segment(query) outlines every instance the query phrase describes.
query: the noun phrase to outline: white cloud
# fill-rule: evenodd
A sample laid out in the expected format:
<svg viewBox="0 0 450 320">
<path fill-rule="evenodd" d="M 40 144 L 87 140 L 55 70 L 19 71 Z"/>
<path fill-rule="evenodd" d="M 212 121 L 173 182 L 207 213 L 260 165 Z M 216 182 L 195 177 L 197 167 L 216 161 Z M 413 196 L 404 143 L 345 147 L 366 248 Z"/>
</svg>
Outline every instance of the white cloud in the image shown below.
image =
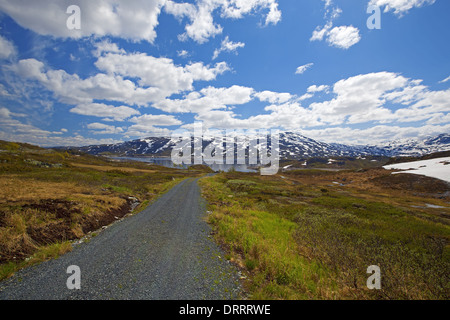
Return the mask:
<svg viewBox="0 0 450 320">
<path fill-rule="evenodd" d="M 296 70 L 295 74 L 303 74 L 303 73 L 314 65 L 314 63 L 309 63 L 298 67 Z"/>
<path fill-rule="evenodd" d="M 204 113 L 199 114 L 194 118 L 198 121 L 202 121 L 205 128 L 232 129 L 259 129 L 282 128 L 286 130 L 297 130 L 299 127 L 311 125 L 318 125 L 320 124 L 308 110 L 304 108 L 297 102 L 289 102 L 279 105 L 269 105 L 264 110 L 270 113 L 257 115 L 244 119 L 238 118 L 238 115 L 231 111 L 227 110 L 214 110 Z"/>
<path fill-rule="evenodd" d="M 257 11 L 266 10 L 270 10 L 266 16 L 265 25 L 273 24 L 276 25 L 281 19 L 281 13 L 278 8 L 278 4 L 276 0 L 249 0 L 245 1 L 239 0 L 198 0 L 195 4 L 189 3 L 179 3 L 169 0 L 165 2 L 164 11 L 175 16 L 181 21 L 185 17 L 189 19 L 190 23 L 185 26 L 185 33 L 179 36 L 180 40 L 186 40 L 189 38 L 199 43 L 203 43 L 223 32 L 223 27 L 214 21 L 213 13 L 220 10 L 222 18 L 242 19 L 246 15 Z"/>
<path fill-rule="evenodd" d="M 450 109 L 450 89 L 442 91 L 434 91 L 424 90 L 417 98 L 415 103 L 410 106 L 407 110 L 414 115 L 420 114 L 420 115 L 436 113 L 437 112 L 448 112 Z"/>
<path fill-rule="evenodd" d="M 276 2 L 272 1 L 270 4 L 270 10 L 266 18 L 265 24 L 266 26 L 270 24 L 276 25 L 277 24 L 281 21 L 282 15 L 281 11 L 278 9 L 278 5 Z"/>
<path fill-rule="evenodd" d="M 449 81 L 450 81 L 450 76 L 446 78 L 441 81 L 438 82 L 440 83 L 445 83 Z"/>
<path fill-rule="evenodd" d="M 319 117 L 324 124 L 333 125 L 340 125 L 344 123 L 366 123 L 374 121 L 382 123 L 400 123 L 422 121 L 435 117 L 436 113 L 444 113 L 450 111 L 450 90 L 440 91 L 432 91 L 427 87 L 421 84 L 422 80 L 412 80 L 395 73 L 381 72 L 359 75 L 338 81 L 333 87 L 333 92 L 336 96 L 331 100 L 313 103 L 309 107 Z M 397 108 L 391 108 L 395 104 Z"/>
<path fill-rule="evenodd" d="M 329 93 L 329 86 L 325 85 L 319 85 L 321 86 L 313 85 L 309 87 L 308 86 L 307 93 L 303 94 L 300 98 L 297 99 L 300 101 L 306 100 L 312 98 L 316 93 L 321 92 Z"/>
<path fill-rule="evenodd" d="M 450 123 L 450 113 L 445 114 L 443 113 L 437 113 L 431 117 L 427 122 L 427 124 L 441 124 Z"/>
<path fill-rule="evenodd" d="M 189 56 L 189 52 L 185 50 L 180 50 L 182 51 L 177 51 L 177 55 L 180 57 L 185 58 Z"/>
<path fill-rule="evenodd" d="M 359 42 L 361 39 L 361 37 L 358 29 L 352 26 L 345 26 L 333 27 L 333 21 L 339 17 L 342 11 L 339 7 L 330 8 L 334 5 L 332 0 L 324 0 L 325 4 L 325 18 L 327 22 L 323 27 L 318 26 L 313 32 L 310 41 L 321 41 L 325 39 L 332 46 L 343 49 L 347 49 Z"/>
<path fill-rule="evenodd" d="M 80 135 L 66 137 L 62 137 L 61 134 L 67 132 L 63 129 L 59 132 L 52 132 L 47 130 L 43 130 L 30 124 L 24 123 L 13 118 L 13 117 L 18 115 L 11 112 L 6 108 L 0 106 L 0 140 L 20 142 L 24 142 L 47 147 L 58 146 L 79 146 L 103 144 L 110 144 L 120 142 L 112 139 L 98 139 L 86 138 Z"/>
<path fill-rule="evenodd" d="M 309 93 L 313 93 L 327 91 L 329 90 L 329 86 L 325 85 L 319 85 L 321 86 L 313 85 L 309 87 L 308 86 L 307 92 Z"/>
<path fill-rule="evenodd" d="M 217 2 L 222 5 L 222 16 L 229 18 L 238 19 L 243 17 L 243 16 L 259 10 L 269 10 L 265 21 L 265 25 L 272 24 L 277 24 L 281 19 L 281 13 L 278 8 L 278 4 L 276 0 L 248 0 L 244 1 L 240 0 L 222 0 Z"/>
<path fill-rule="evenodd" d="M 222 88 L 208 87 L 204 88 L 198 92 L 195 91 L 188 94 L 182 99 L 174 99 L 176 100 L 166 99 L 153 105 L 153 107 L 157 108 L 166 112 L 175 113 L 173 112 L 182 113 L 195 113 L 202 114 L 210 112 L 213 110 L 222 109 L 227 109 L 227 106 L 236 105 L 241 105 L 250 102 L 253 98 L 254 89 L 237 85 L 227 88 Z"/>
<path fill-rule="evenodd" d="M 285 103 L 294 98 L 294 96 L 289 93 L 280 93 L 269 91 L 264 91 L 256 93 L 255 92 L 255 97 L 257 97 L 260 101 L 264 102 L 268 102 L 272 104 Z"/>
<path fill-rule="evenodd" d="M 310 41 L 322 41 L 332 27 L 332 23 L 330 22 L 323 27 L 318 27 L 314 30 L 312 35 L 310 39 Z"/>
<path fill-rule="evenodd" d="M 43 72 L 44 67 L 43 63 L 35 59 L 25 59 L 20 61 L 16 64 L 12 66 L 11 65 L 11 69 L 15 71 L 18 75 L 22 77 L 40 81 L 45 82 L 48 80 L 47 75 Z"/>
<path fill-rule="evenodd" d="M 191 112 L 196 113 L 195 120 L 204 121 L 205 127 L 214 128 L 233 128 L 237 129 L 254 128 L 281 128 L 285 130 L 296 130 L 300 128 L 310 128 L 319 126 L 368 125 L 372 127 L 373 123 L 394 125 L 402 123 L 421 121 L 428 121 L 432 124 L 443 123 L 448 119 L 447 113 L 450 108 L 450 89 L 446 91 L 432 91 L 419 80 L 409 79 L 399 74 L 388 72 L 380 72 L 359 75 L 340 80 L 331 87 L 324 85 L 312 85 L 307 89 L 307 93 L 299 98 L 288 93 L 280 93 L 269 91 L 254 92 L 251 88 L 244 87 L 226 88 L 212 88 L 198 92 L 193 92 L 178 100 L 165 100 L 163 105 L 157 106 L 162 110 L 169 112 Z M 265 113 L 244 118 L 239 115 L 239 107 L 255 99 L 271 104 L 264 108 Z M 302 106 L 299 102 L 312 97 L 319 92 L 325 92 L 333 96 L 327 100 L 314 102 L 307 106 Z M 242 92 L 241 99 L 237 99 L 237 92 Z M 236 108 L 230 109 L 231 104 Z M 229 100 L 224 100 L 227 95 Z"/>
<path fill-rule="evenodd" d="M 379 145 L 396 140 L 412 138 L 425 138 L 431 136 L 435 136 L 450 131 L 450 124 L 444 125 L 429 125 L 409 127 L 407 126 L 394 126 L 380 125 L 362 129 L 357 129 L 346 127 L 338 127 L 308 130 L 302 130 L 301 133 L 306 136 L 321 141 L 331 143 L 337 142 L 350 145 Z"/>
<path fill-rule="evenodd" d="M 43 63 L 35 59 L 21 60 L 8 68 L 21 77 L 23 83 L 27 80 L 36 80 L 62 102 L 69 104 L 90 103 L 94 100 L 106 100 L 119 101 L 131 104 L 136 103 L 135 99 L 138 99 L 142 92 L 139 88 L 136 88 L 135 84 L 129 80 L 124 80 L 121 76 L 108 75 L 100 73 L 86 79 L 82 79 L 76 74 L 72 75 L 67 73 L 63 70 L 47 70 Z"/>
<path fill-rule="evenodd" d="M 313 103 L 310 106 L 313 112 L 317 114 L 321 118 L 324 123 L 335 125 L 343 123 L 347 117 L 351 117 L 353 123 L 375 120 L 384 120 L 390 117 L 390 112 L 382 107 L 385 101 L 383 95 L 388 92 L 401 89 L 408 83 L 408 79 L 393 73 L 381 72 L 359 75 L 338 81 L 333 87 L 333 93 L 337 96 L 328 101 Z M 373 118 L 375 112 L 377 117 Z"/>
<path fill-rule="evenodd" d="M 99 1 L 83 0 L 75 1 L 81 11 L 81 30 L 69 30 L 66 26 L 66 20 L 71 16 L 65 12 L 70 3 L 66 1 L 52 0 L 0 0 L 0 9 L 14 19 L 21 26 L 42 35 L 48 35 L 63 38 L 77 38 L 93 36 L 101 37 L 110 35 L 137 41 L 144 40 L 151 42 L 155 41 L 159 14 L 165 0 L 136 0 L 129 2 L 125 2 L 117 0 L 103 0 Z"/>
<path fill-rule="evenodd" d="M 182 124 L 182 122 L 171 115 L 153 115 L 147 114 L 139 117 L 135 117 L 129 120 L 135 124 L 129 127 L 126 133 L 127 136 L 138 137 L 158 136 L 169 135 L 171 130 L 162 127 L 174 126 L 178 126 Z"/>
<path fill-rule="evenodd" d="M 93 133 L 96 134 L 119 134 L 124 132 L 124 129 L 120 127 L 117 127 L 100 123 L 91 123 L 87 125 L 87 128 L 93 130 Z"/>
<path fill-rule="evenodd" d="M 125 106 L 121 106 L 117 107 L 100 103 L 90 103 L 88 104 L 82 104 L 78 105 L 70 110 L 70 112 L 81 115 L 98 117 L 105 118 L 110 118 L 116 121 L 123 121 L 135 115 L 141 114 L 140 112 L 132 108 Z"/>
<path fill-rule="evenodd" d="M 406 13 L 413 8 L 419 8 L 425 5 L 430 5 L 434 4 L 436 0 L 371 0 L 368 5 L 374 5 L 380 7 L 385 7 L 385 12 L 394 11 L 395 15 L 401 16 Z"/>
<path fill-rule="evenodd" d="M 7 68 L 25 80 L 36 80 L 62 102 L 68 104 L 88 104 L 96 100 L 114 101 L 131 105 L 148 106 L 152 103 L 160 101 L 174 94 L 193 90 L 194 81 L 212 81 L 219 75 L 229 70 L 228 65 L 224 62 L 217 63 L 213 66 L 205 65 L 201 62 L 190 63 L 184 66 L 175 65 L 172 59 L 164 58 L 157 58 L 141 53 L 126 54 L 116 47 L 106 43 L 102 43 L 96 47 L 103 49 L 94 52 L 101 54 L 95 64 L 98 69 L 105 73 L 99 73 L 82 80 L 77 74 L 69 74 L 63 70 L 54 70 L 46 68 L 43 63 L 35 59 L 21 60 Z M 108 52 L 103 54 L 104 50 L 112 50 L 119 53 Z M 130 78 L 138 81 L 133 83 Z"/>
<path fill-rule="evenodd" d="M 69 55 L 69 60 L 72 61 L 78 61 L 81 59 L 77 57 L 72 54 Z"/>
<path fill-rule="evenodd" d="M 180 125 L 183 123 L 182 122 L 171 115 L 157 115 L 148 114 L 130 119 L 130 123 L 131 122 L 141 125 L 148 126 L 173 126 Z"/>
<path fill-rule="evenodd" d="M 309 41 L 321 41 L 325 38 L 328 43 L 333 46 L 343 49 L 347 49 L 359 42 L 361 39 L 361 37 L 358 29 L 352 26 L 344 26 L 336 27 L 332 28 L 332 24 L 330 23 L 321 28 L 319 26 L 313 33 Z"/>
<path fill-rule="evenodd" d="M 299 96 L 299 101 L 301 101 L 309 99 L 313 97 L 315 95 L 311 93 L 306 93 L 304 94 L 300 97 Z"/>
<path fill-rule="evenodd" d="M 106 39 L 99 42 L 94 43 L 94 47 L 97 49 L 92 52 L 94 56 L 98 58 L 99 57 L 104 53 L 112 53 L 125 54 L 125 50 L 119 48 L 117 44 L 113 43 L 108 39 Z"/>
<path fill-rule="evenodd" d="M 0 96 L 6 97 L 10 97 L 12 96 L 8 91 L 3 84 L 0 83 Z"/>
<path fill-rule="evenodd" d="M 111 74 L 139 79 L 138 84 L 142 87 L 146 86 L 154 88 L 161 92 L 158 99 L 188 90 L 192 90 L 194 81 L 209 81 L 214 80 L 217 76 L 229 70 L 228 66 L 225 62 L 217 63 L 214 67 L 206 66 L 201 62 L 191 63 L 183 67 L 175 65 L 172 59 L 164 58 L 157 58 L 149 56 L 144 53 L 118 54 L 108 53 L 98 59 L 95 64 L 99 70 L 106 72 L 107 74 Z"/>
<path fill-rule="evenodd" d="M 15 47 L 12 42 L 5 38 L 0 35 L 0 59 L 7 59 L 12 57 L 16 55 L 16 51 Z"/>
<path fill-rule="evenodd" d="M 352 26 L 339 26 L 341 27 L 336 27 L 330 30 L 327 34 L 327 42 L 333 46 L 343 49 L 347 49 L 359 42 L 362 39 L 359 33 L 359 29 Z"/>
<path fill-rule="evenodd" d="M 245 47 L 245 43 L 239 42 L 234 42 L 230 41 L 228 36 L 222 41 L 221 46 L 221 47 L 215 50 L 212 59 L 214 60 L 218 57 L 220 53 L 225 52 L 233 52 L 237 54 L 237 49 Z"/>
<path fill-rule="evenodd" d="M 206 1 L 199 1 L 197 5 L 186 3 L 176 3 L 172 1 L 167 1 L 165 7 L 164 6 L 165 11 L 173 15 L 181 20 L 184 17 L 188 17 L 191 23 L 185 26 L 185 30 L 186 32 L 180 36 L 180 40 L 186 40 L 190 38 L 199 43 L 204 43 L 210 38 L 222 33 L 223 29 L 221 26 L 215 23 L 212 13 L 216 8 L 216 4 Z"/>
</svg>

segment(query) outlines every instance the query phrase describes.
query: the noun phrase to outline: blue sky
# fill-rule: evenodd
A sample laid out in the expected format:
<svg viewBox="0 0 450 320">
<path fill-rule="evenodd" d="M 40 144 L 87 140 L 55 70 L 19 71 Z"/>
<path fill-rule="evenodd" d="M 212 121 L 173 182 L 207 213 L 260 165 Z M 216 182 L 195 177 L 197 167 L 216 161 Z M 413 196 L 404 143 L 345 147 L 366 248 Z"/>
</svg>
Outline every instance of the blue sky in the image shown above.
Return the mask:
<svg viewBox="0 0 450 320">
<path fill-rule="evenodd" d="M 321 141 L 354 144 L 376 144 L 398 139 L 417 138 L 450 132 L 450 19 L 450 2 L 445 0 L 199 0 L 195 1 L 143 0 L 130 1 L 48 0 L 0 0 L 0 139 L 32 143 L 45 146 L 112 143 L 158 135 L 169 135 L 173 129 L 192 128 L 194 122 L 201 121 L 205 129 L 278 129 L 298 132 Z M 367 12 L 368 5 L 379 8 L 381 29 L 369 29 L 366 21 L 373 15 Z M 72 11 L 66 12 L 70 4 L 80 8 L 80 30 L 67 27 L 78 17 Z"/>
</svg>

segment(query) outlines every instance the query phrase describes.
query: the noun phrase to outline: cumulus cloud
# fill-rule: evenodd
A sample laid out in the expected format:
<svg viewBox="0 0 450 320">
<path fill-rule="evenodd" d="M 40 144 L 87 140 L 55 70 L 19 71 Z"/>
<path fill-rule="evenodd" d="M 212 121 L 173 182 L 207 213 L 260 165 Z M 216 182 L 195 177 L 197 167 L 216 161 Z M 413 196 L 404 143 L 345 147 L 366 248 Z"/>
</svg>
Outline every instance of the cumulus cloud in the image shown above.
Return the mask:
<svg viewBox="0 0 450 320">
<path fill-rule="evenodd" d="M 394 11 L 394 14 L 401 16 L 409 12 L 413 8 L 419 8 L 426 5 L 430 5 L 434 4 L 436 0 L 371 0 L 368 5 L 374 5 L 380 7 L 385 7 L 385 12 Z"/>
<path fill-rule="evenodd" d="M 338 7 L 332 5 L 334 5 L 332 0 L 324 0 L 325 4 L 325 18 L 327 22 L 324 26 L 318 26 L 313 32 L 310 41 L 321 41 L 325 39 L 329 45 L 342 49 L 348 49 L 357 43 L 361 40 L 359 29 L 352 26 L 343 26 L 333 27 L 334 20 L 338 18 L 343 11 Z"/>
<path fill-rule="evenodd" d="M 124 132 L 124 129 L 120 127 L 116 127 L 111 125 L 108 125 L 100 123 L 91 123 L 87 125 L 87 128 L 93 130 L 93 133 L 96 134 L 105 134 L 103 135 L 110 134 L 119 134 Z"/>
<path fill-rule="evenodd" d="M 98 58 L 99 57 L 103 54 L 106 53 L 110 53 L 125 54 L 125 50 L 119 48 L 117 44 L 116 43 L 112 43 L 109 39 L 107 39 L 94 43 L 94 45 L 96 49 L 92 52 L 94 56 Z"/>
<path fill-rule="evenodd" d="M 108 53 L 98 59 L 95 64 L 99 70 L 106 72 L 107 74 L 135 78 L 139 79 L 138 84 L 142 87 L 150 87 L 158 89 L 162 95 L 169 96 L 172 94 L 188 90 L 192 90 L 194 81 L 209 81 L 214 80 L 217 76 L 229 70 L 228 65 L 224 62 L 218 63 L 212 67 L 204 65 L 202 62 L 191 63 L 183 67 L 175 65 L 172 59 L 164 58 L 156 58 L 143 53 L 120 54 Z"/>
<path fill-rule="evenodd" d="M 0 0 L 0 9 L 14 19 L 21 26 L 42 35 L 48 35 L 61 38 L 78 38 L 93 36 L 97 37 L 108 36 L 114 36 L 136 41 L 145 40 L 153 43 L 156 37 L 156 28 L 158 24 L 158 18 L 165 0 L 136 0 L 129 2 L 114 0 L 102 0 L 98 1 L 84 0 L 75 1 L 81 11 L 81 30 L 69 30 L 66 26 L 66 20 L 71 16 L 65 12 L 70 3 L 66 1 L 54 0 Z"/>
<path fill-rule="evenodd" d="M 348 49 L 352 46 L 358 43 L 361 39 L 359 29 L 352 26 L 341 26 L 332 28 L 332 24 L 330 23 L 321 28 L 319 27 L 315 30 L 314 30 L 310 41 L 321 41 L 325 38 L 328 43 L 333 46 L 342 49 Z"/>
<path fill-rule="evenodd" d="M 112 119 L 116 121 L 124 121 L 132 116 L 140 114 L 140 112 L 132 108 L 125 106 L 121 106 L 117 107 L 100 103 L 91 103 L 87 104 L 82 104 L 78 105 L 70 110 L 70 112 L 81 115 L 99 117 Z"/>
<path fill-rule="evenodd" d="M 250 102 L 253 98 L 254 89 L 252 88 L 234 85 L 228 88 L 224 88 L 206 87 L 199 91 L 194 91 L 189 93 L 182 99 L 166 99 L 157 103 L 153 104 L 153 107 L 157 108 L 166 112 L 175 113 L 195 113 L 202 114 L 211 112 L 213 110 L 222 109 L 226 109 L 230 106 L 237 105 L 241 105 Z"/>
<path fill-rule="evenodd" d="M 373 120 L 385 120 L 392 116 L 389 110 L 382 107 L 385 101 L 384 94 L 391 91 L 401 89 L 408 83 L 409 80 L 400 75 L 386 72 L 359 75 L 338 81 L 333 87 L 333 92 L 336 96 L 331 100 L 313 103 L 310 106 L 313 112 L 320 116 L 321 120 L 325 123 L 333 125 L 342 124 L 349 116 L 352 123 L 365 122 Z"/>
<path fill-rule="evenodd" d="M 256 92 L 251 88 L 246 87 L 214 88 L 198 92 L 191 92 L 182 99 L 174 100 L 166 99 L 159 108 L 168 112 L 191 112 L 196 114 L 195 119 L 204 122 L 204 127 L 215 128 L 251 129 L 264 128 L 280 128 L 284 130 L 294 130 L 318 127 L 368 125 L 372 126 L 377 123 L 380 128 L 392 126 L 398 126 L 407 127 L 407 123 L 424 121 L 431 125 L 442 124 L 448 119 L 447 113 L 450 108 L 450 89 L 445 91 L 432 91 L 418 79 L 409 79 L 400 74 L 389 72 L 378 72 L 358 75 L 337 81 L 334 85 L 313 85 L 308 88 L 304 96 L 298 97 L 292 94 L 269 91 Z M 269 103 L 264 109 L 265 113 L 243 118 L 239 114 L 239 108 L 256 99 Z M 324 92 L 328 95 L 321 100 L 303 106 L 300 102 L 312 97 L 320 92 Z M 235 106 L 231 110 L 228 106 Z M 334 142 L 341 140 L 335 138 Z"/>
<path fill-rule="evenodd" d="M 95 65 L 101 72 L 84 79 L 80 78 L 77 74 L 69 74 L 63 70 L 54 70 L 47 67 L 42 62 L 35 59 L 27 59 L 21 60 L 7 68 L 25 80 L 34 80 L 42 85 L 64 104 L 88 104 L 96 100 L 114 101 L 131 105 L 148 106 L 152 103 L 160 101 L 171 95 L 193 90 L 194 81 L 212 81 L 219 75 L 229 70 L 228 65 L 223 61 L 212 66 L 206 65 L 201 62 L 191 62 L 184 66 L 175 65 L 172 59 L 164 58 L 158 58 L 142 53 L 133 53 L 127 54 L 110 43 L 104 42 L 97 45 L 96 51 L 99 55 Z"/>
<path fill-rule="evenodd" d="M 126 133 L 127 136 L 141 137 L 150 136 L 162 136 L 170 134 L 170 130 L 162 127 L 178 126 L 183 123 L 172 115 L 155 115 L 147 114 L 141 116 L 130 119 L 130 123 L 131 122 L 135 124 L 129 127 Z"/>
<path fill-rule="evenodd" d="M 185 27 L 185 32 L 179 36 L 180 40 L 184 40 L 191 39 L 199 43 L 203 43 L 223 32 L 223 27 L 214 21 L 213 12 L 219 11 L 222 18 L 240 19 L 251 13 L 264 10 L 268 11 L 264 25 L 266 26 L 270 24 L 276 25 L 281 19 L 281 13 L 278 7 L 277 0 L 250 0 L 246 1 L 238 0 L 198 0 L 194 3 L 180 3 L 169 0 L 165 4 L 164 9 L 166 12 L 173 15 L 181 21 L 186 18 L 190 21 Z"/>
<path fill-rule="evenodd" d="M 85 79 L 81 79 L 77 74 L 69 74 L 63 70 L 59 70 L 47 69 L 42 62 L 34 59 L 21 60 L 16 64 L 9 68 L 14 71 L 25 80 L 35 80 L 46 89 L 50 92 L 61 102 L 68 104 L 92 103 L 95 100 L 101 100 L 116 101 L 132 105 L 136 104 L 141 105 L 148 104 L 151 99 L 158 95 L 163 95 L 158 88 L 143 88 L 137 87 L 135 83 L 120 76 L 109 74 L 99 73 Z"/>
<path fill-rule="evenodd" d="M 255 97 L 257 97 L 260 101 L 264 102 L 268 102 L 272 104 L 280 104 L 285 103 L 293 99 L 295 97 L 289 93 L 281 93 L 270 91 L 261 91 L 263 92 L 259 92 L 255 93 Z"/>
<path fill-rule="evenodd" d="M 343 49 L 347 49 L 359 42 L 362 39 L 359 33 L 359 29 L 352 26 L 339 26 L 341 27 L 336 27 L 327 32 L 327 42 L 331 45 Z"/>
</svg>

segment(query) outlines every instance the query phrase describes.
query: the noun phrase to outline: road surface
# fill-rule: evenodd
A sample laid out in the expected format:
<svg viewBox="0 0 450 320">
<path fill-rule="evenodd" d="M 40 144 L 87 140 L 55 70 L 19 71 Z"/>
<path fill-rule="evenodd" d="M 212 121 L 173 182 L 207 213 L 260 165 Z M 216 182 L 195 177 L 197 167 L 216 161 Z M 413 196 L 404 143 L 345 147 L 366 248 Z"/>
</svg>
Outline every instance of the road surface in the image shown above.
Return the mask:
<svg viewBox="0 0 450 320">
<path fill-rule="evenodd" d="M 112 225 L 88 242 L 76 245 L 72 251 L 60 257 L 20 271 L 11 278 L 0 283 L 0 300 L 12 299 L 55 300 L 108 300 L 112 299 L 125 300 L 205 300 L 234 299 L 238 298 L 240 289 L 237 271 L 230 263 L 225 260 L 220 249 L 209 236 L 211 229 L 203 219 L 206 214 L 205 202 L 201 197 L 197 179 L 189 179 L 180 183 L 139 214 L 132 216 Z M 78 266 L 80 273 L 80 289 L 68 289 L 67 280 L 71 277 L 69 283 L 76 284 L 76 280 L 72 281 L 76 273 L 67 273 L 68 266 Z"/>
</svg>

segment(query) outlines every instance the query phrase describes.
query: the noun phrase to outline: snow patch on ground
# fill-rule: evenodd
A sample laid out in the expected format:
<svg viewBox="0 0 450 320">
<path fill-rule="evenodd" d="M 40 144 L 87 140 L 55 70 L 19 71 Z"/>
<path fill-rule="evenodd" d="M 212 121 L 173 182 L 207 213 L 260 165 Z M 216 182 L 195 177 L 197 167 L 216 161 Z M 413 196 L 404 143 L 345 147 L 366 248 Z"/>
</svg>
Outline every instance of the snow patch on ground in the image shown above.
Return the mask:
<svg viewBox="0 0 450 320">
<path fill-rule="evenodd" d="M 408 173 L 428 176 L 429 177 L 437 178 L 445 181 L 450 182 L 450 157 L 439 158 L 433 159 L 402 163 L 394 164 L 382 167 L 387 170 L 405 170 L 398 172 L 393 172 L 393 174 L 404 173 Z"/>
</svg>

